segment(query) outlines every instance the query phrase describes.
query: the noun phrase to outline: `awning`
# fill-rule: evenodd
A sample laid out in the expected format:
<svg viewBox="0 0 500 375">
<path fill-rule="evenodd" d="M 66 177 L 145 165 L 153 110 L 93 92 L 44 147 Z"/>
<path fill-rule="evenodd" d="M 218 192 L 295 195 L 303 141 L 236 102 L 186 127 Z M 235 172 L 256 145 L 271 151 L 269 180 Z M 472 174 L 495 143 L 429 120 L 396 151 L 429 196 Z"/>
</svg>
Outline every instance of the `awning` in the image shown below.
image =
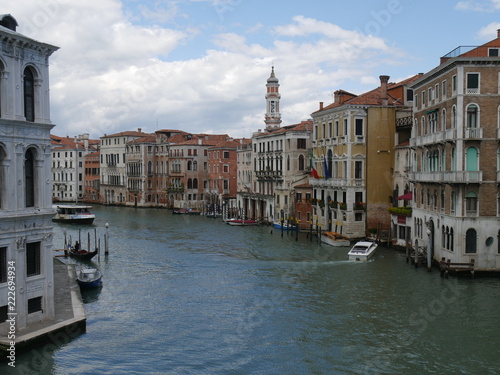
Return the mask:
<svg viewBox="0 0 500 375">
<path fill-rule="evenodd" d="M 396 198 L 399 200 L 411 200 L 413 199 L 413 195 L 412 192 L 409 192 L 405 194 L 398 197 Z"/>
</svg>

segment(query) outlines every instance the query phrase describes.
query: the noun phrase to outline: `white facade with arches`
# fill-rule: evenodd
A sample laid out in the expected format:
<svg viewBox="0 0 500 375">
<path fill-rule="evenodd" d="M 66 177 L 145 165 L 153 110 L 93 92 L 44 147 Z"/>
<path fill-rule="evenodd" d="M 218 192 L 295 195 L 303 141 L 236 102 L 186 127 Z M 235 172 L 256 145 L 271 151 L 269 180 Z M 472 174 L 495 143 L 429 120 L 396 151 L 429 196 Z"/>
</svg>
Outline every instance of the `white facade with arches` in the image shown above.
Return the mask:
<svg viewBox="0 0 500 375">
<path fill-rule="evenodd" d="M 16 327 L 18 332 L 32 323 L 53 318 L 54 312 L 53 260 L 52 249 L 52 200 L 50 131 L 53 126 L 50 121 L 49 82 L 48 59 L 58 48 L 26 37 L 16 32 L 17 22 L 11 15 L 0 15 L 0 230 L 0 335 L 5 335 L 8 329 L 7 314 L 11 312 L 8 297 L 9 287 L 15 281 L 16 315 Z M 14 281 L 8 271 L 15 271 Z"/>
</svg>

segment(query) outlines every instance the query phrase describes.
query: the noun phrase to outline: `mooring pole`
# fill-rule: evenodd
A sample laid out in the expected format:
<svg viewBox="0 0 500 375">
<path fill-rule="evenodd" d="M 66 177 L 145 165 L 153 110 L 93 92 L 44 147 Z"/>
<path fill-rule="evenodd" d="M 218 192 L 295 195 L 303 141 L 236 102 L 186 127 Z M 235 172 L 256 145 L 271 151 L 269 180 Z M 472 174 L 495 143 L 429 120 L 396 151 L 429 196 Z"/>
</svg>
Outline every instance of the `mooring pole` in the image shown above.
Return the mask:
<svg viewBox="0 0 500 375">
<path fill-rule="evenodd" d="M 105 225 L 106 231 L 104 240 L 105 242 L 105 255 L 108 255 L 109 253 L 109 236 L 108 231 L 109 225 L 107 222 Z"/>
</svg>

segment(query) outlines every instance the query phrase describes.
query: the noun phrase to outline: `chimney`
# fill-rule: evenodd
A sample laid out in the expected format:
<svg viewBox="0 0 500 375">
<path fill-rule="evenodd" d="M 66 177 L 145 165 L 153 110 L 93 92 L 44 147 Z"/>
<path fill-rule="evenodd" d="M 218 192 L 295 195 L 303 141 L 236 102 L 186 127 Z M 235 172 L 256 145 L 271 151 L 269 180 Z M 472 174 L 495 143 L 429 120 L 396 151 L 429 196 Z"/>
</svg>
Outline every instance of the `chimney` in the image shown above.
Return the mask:
<svg viewBox="0 0 500 375">
<path fill-rule="evenodd" d="M 385 106 L 389 105 L 388 104 L 387 85 L 388 81 L 390 77 L 386 75 L 382 75 L 378 78 L 380 78 L 381 85 L 380 92 L 381 104 Z"/>
<path fill-rule="evenodd" d="M 323 110 L 323 107 L 324 103 L 323 102 L 319 102 L 319 110 Z"/>
<path fill-rule="evenodd" d="M 141 133 L 142 132 L 142 128 L 138 128 L 138 132 Z"/>
<path fill-rule="evenodd" d="M 339 90 L 336 90 L 334 93 L 334 103 L 338 103 L 340 99 L 340 95 Z"/>
<path fill-rule="evenodd" d="M 497 37 L 500 38 L 500 29 L 497 29 Z"/>
</svg>

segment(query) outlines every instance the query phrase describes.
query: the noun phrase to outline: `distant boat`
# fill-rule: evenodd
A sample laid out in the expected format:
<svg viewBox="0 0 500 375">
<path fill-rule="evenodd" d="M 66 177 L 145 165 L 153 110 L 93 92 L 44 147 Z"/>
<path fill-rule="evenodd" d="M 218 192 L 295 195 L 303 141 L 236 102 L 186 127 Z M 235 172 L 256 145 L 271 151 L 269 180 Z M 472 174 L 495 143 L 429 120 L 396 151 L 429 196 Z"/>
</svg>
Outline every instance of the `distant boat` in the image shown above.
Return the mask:
<svg viewBox="0 0 500 375">
<path fill-rule="evenodd" d="M 331 246 L 337 247 L 344 246 L 349 246 L 350 244 L 350 240 L 345 236 L 339 233 L 326 231 L 322 233 L 321 238 L 321 242 L 325 243 Z"/>
<path fill-rule="evenodd" d="M 367 261 L 373 256 L 375 251 L 378 246 L 376 242 L 368 240 L 364 240 L 356 243 L 351 249 L 348 254 L 349 260 L 360 261 Z"/>
<path fill-rule="evenodd" d="M 80 224 L 92 224 L 95 218 L 94 214 L 90 212 L 92 206 L 82 205 L 56 205 L 56 215 L 52 219 L 53 222 L 63 223 Z"/>
<path fill-rule="evenodd" d="M 173 210 L 173 214 L 183 214 L 196 215 L 200 215 L 201 211 L 197 209 L 187 208 L 182 208 L 178 209 L 175 209 Z"/>
<path fill-rule="evenodd" d="M 102 285 L 102 276 L 100 272 L 97 268 L 85 268 L 80 270 L 77 279 L 78 284 L 83 288 L 93 288 L 98 287 Z"/>
<path fill-rule="evenodd" d="M 95 251 L 91 252 L 82 249 L 78 250 L 76 250 L 73 248 L 68 251 L 67 250 L 68 255 L 77 259 L 84 260 L 91 260 L 96 254 L 97 256 L 98 250 L 96 249 Z M 66 250 L 65 253 L 66 255 Z"/>
<path fill-rule="evenodd" d="M 274 222 L 273 224 L 274 228 L 276 228 L 280 230 L 292 230 L 296 229 L 296 226 L 283 222 L 283 224 L 280 222 Z"/>
<path fill-rule="evenodd" d="M 255 220 L 247 219 L 229 219 L 225 222 L 228 224 L 234 226 L 241 226 L 252 225 L 256 225 L 259 223 Z"/>
</svg>

